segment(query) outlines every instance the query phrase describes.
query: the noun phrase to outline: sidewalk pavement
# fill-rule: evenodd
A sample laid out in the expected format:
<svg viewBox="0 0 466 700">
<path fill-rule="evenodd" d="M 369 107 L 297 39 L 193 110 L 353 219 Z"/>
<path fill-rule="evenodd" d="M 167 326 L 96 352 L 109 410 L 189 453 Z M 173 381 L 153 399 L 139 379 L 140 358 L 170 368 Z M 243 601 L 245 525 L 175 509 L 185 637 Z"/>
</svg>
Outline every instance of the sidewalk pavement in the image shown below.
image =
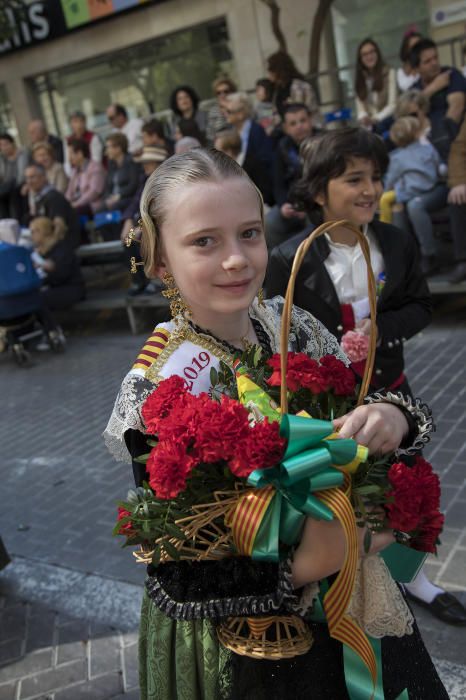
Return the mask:
<svg viewBox="0 0 466 700">
<path fill-rule="evenodd" d="M 2 503 L 0 515 L 0 532 L 13 561 L 0 575 L 0 700 L 41 700 L 138 698 L 136 649 L 138 613 L 145 568 L 135 563 L 129 549 L 121 550 L 119 538 L 110 536 L 116 513 L 115 504 L 132 485 L 130 465 L 114 462 L 100 439 L 121 380 L 145 339 L 145 335 L 132 338 L 118 318 L 111 317 L 106 328 L 93 328 L 89 334 L 71 336 L 66 355 L 41 355 L 35 368 L 19 370 L 6 358 L 0 356 L 0 389 L 3 399 L 3 418 L 0 424 Z M 446 525 L 438 558 L 429 557 L 428 574 L 436 583 L 466 598 L 466 312 L 456 312 L 407 344 L 408 376 L 415 392 L 432 405 L 438 428 L 427 454 L 441 475 Z M 424 637 L 453 700 L 466 698 L 466 661 L 464 653 L 464 629 L 441 624 L 422 609 L 415 610 Z"/>
</svg>

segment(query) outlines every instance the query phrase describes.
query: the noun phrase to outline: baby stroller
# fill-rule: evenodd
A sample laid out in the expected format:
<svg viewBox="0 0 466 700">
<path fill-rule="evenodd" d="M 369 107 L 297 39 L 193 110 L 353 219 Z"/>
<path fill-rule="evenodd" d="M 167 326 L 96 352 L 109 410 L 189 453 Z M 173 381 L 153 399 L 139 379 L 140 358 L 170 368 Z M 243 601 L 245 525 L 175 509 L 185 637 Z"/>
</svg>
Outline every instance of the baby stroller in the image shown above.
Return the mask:
<svg viewBox="0 0 466 700">
<path fill-rule="evenodd" d="M 44 334 L 43 319 L 48 312 L 44 310 L 40 293 L 40 280 L 33 266 L 29 250 L 22 246 L 5 242 L 0 240 L 0 352 L 11 352 L 19 366 L 28 366 L 32 364 L 31 353 L 27 350 L 26 343 L 36 338 L 42 338 Z M 51 349 L 57 352 L 63 351 L 65 347 L 65 341 L 62 333 L 52 330 L 47 333 Z"/>
</svg>

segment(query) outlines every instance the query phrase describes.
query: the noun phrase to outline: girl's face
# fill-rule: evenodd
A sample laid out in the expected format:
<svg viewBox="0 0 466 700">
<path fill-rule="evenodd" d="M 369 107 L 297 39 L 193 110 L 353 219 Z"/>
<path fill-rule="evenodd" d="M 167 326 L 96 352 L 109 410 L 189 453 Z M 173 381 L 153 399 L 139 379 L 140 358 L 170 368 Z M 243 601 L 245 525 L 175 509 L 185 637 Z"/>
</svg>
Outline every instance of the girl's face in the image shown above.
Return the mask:
<svg viewBox="0 0 466 700">
<path fill-rule="evenodd" d="M 205 182 L 189 184 L 174 191 L 168 204 L 168 214 L 162 228 L 161 253 L 162 265 L 155 270 L 161 278 L 167 272 L 172 274 L 184 300 L 192 311 L 193 320 L 207 328 L 215 327 L 220 315 L 232 317 L 246 313 L 263 282 L 267 264 L 267 252 L 258 196 L 253 187 L 245 178 L 237 177 L 218 182 Z"/>
<path fill-rule="evenodd" d="M 324 221 L 332 220 L 347 219 L 359 227 L 369 223 L 373 220 L 383 189 L 381 174 L 375 170 L 374 162 L 361 158 L 355 158 L 348 161 L 345 172 L 340 176 L 329 180 L 326 193 L 319 194 L 315 201 L 323 207 Z"/>
<path fill-rule="evenodd" d="M 378 54 L 377 49 L 375 45 L 371 43 L 366 43 L 361 47 L 360 52 L 360 59 L 363 66 L 368 70 L 374 69 L 377 63 L 378 58 Z"/>
<path fill-rule="evenodd" d="M 187 112 L 192 110 L 193 104 L 191 98 L 187 92 L 182 90 L 177 93 L 176 99 L 177 106 L 181 113 Z"/>
</svg>

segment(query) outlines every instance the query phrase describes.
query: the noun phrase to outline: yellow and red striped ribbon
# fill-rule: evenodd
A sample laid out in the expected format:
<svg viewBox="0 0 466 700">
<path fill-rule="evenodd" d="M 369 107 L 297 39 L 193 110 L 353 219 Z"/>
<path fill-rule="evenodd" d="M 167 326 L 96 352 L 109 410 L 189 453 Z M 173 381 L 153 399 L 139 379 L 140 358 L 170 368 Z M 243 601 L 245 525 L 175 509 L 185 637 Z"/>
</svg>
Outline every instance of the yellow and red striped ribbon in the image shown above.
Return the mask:
<svg viewBox="0 0 466 700">
<path fill-rule="evenodd" d="M 243 555 L 250 556 L 252 555 L 255 539 L 263 518 L 270 504 L 276 493 L 274 487 L 270 486 L 260 489 L 254 489 L 242 496 L 239 500 L 226 525 L 232 528 L 235 545 L 238 552 Z"/>
<path fill-rule="evenodd" d="M 153 333 L 148 339 L 140 352 L 132 369 L 140 369 L 147 370 L 155 361 L 165 347 L 168 341 L 170 332 L 161 327 L 156 327 Z"/>
<path fill-rule="evenodd" d="M 377 663 L 373 649 L 366 635 L 357 624 L 346 614 L 354 588 L 358 558 L 358 542 L 355 517 L 349 498 L 351 483 L 350 477 L 345 474 L 344 490 L 334 489 L 319 492 L 314 495 L 327 505 L 343 527 L 346 541 L 346 552 L 344 564 L 337 576 L 336 580 L 325 595 L 323 604 L 327 619 L 330 636 L 351 648 L 362 660 L 369 670 L 375 688 L 377 680 Z"/>
</svg>

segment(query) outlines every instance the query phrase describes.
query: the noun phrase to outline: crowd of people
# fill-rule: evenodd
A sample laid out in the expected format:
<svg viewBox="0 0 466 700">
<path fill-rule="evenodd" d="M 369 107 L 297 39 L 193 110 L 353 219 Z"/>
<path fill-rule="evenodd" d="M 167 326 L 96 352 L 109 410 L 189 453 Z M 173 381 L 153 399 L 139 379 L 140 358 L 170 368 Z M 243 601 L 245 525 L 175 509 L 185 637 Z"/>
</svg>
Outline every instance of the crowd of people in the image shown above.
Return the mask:
<svg viewBox="0 0 466 700">
<path fill-rule="evenodd" d="M 171 118 L 167 120 L 130 118 L 124 105 L 112 104 L 106 110 L 109 131 L 105 140 L 88 128 L 85 115 L 76 111 L 69 116 L 69 134 L 64 141 L 49 133 L 42 121 L 35 119 L 28 126 L 28 147 L 20 147 L 9 133 L 0 134 L 0 219 L 13 218 L 27 228 L 36 217 L 62 221 L 63 241 L 71 256 L 79 244 L 88 242 L 89 223 L 98 213 L 111 213 L 110 222 L 101 228 L 103 240 L 121 237 L 122 242 L 139 217 L 139 201 L 146 177 L 173 153 L 181 153 L 199 146 L 212 146 L 226 153 L 239 163 L 261 191 L 266 207 L 266 232 L 269 251 L 310 225 L 309 216 L 292 197 L 293 186 L 302 174 L 302 145 L 325 136 L 326 126 L 314 88 L 304 78 L 289 55 L 280 50 L 267 58 L 267 77 L 257 80 L 255 98 L 240 90 L 229 76 L 220 76 L 212 85 L 214 100 L 208 110 L 202 109 L 199 95 L 189 84 L 175 87 L 170 98 Z M 372 38 L 363 39 L 357 50 L 354 88 L 356 125 L 379 136 L 389 157 L 379 215 L 382 222 L 393 223 L 411 234 L 418 243 L 423 273 L 431 276 L 440 266 L 431 213 L 437 211 L 448 212 L 455 266 L 449 279 L 454 284 L 466 279 L 466 128 L 464 118 L 466 99 L 466 78 L 456 68 L 440 65 L 436 43 L 412 30 L 403 37 L 400 50 L 400 67 L 396 70 L 385 62 L 379 47 Z M 158 290 L 139 271 L 128 294 L 151 293 Z"/>
</svg>

